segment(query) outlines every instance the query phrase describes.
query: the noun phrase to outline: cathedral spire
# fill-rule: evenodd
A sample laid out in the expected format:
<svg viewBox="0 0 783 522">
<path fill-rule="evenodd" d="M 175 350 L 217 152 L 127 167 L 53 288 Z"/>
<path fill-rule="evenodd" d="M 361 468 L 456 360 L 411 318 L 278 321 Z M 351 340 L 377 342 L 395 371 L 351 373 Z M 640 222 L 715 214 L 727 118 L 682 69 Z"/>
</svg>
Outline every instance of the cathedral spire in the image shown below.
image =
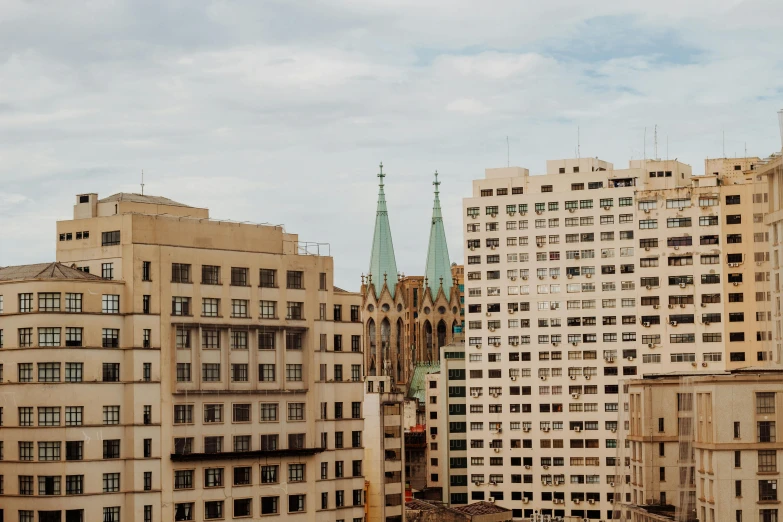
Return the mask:
<svg viewBox="0 0 783 522">
<path fill-rule="evenodd" d="M 383 283 L 390 274 L 392 278 L 392 282 L 389 286 L 390 293 L 394 298 L 397 275 L 397 269 L 386 203 L 384 188 L 384 179 L 386 175 L 383 171 L 383 166 L 381 162 L 378 176 L 380 180 L 374 234 L 371 253 L 369 275 L 374 275 L 376 297 L 380 297 Z"/>
<path fill-rule="evenodd" d="M 453 283 L 449 256 L 439 197 L 439 187 L 441 183 L 438 179 L 438 174 L 436 170 L 434 184 L 434 202 L 428 251 L 425 271 L 425 275 L 431 282 L 442 281 L 443 292 L 447 299 L 450 299 L 450 293 Z M 437 293 L 437 288 L 433 293 Z"/>
</svg>

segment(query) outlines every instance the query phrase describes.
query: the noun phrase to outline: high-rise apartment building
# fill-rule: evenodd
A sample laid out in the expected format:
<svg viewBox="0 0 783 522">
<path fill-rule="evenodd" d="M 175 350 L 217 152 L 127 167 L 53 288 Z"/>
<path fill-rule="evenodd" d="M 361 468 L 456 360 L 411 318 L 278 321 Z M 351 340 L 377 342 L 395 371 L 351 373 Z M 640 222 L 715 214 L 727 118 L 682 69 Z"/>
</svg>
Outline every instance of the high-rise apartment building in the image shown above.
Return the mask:
<svg viewBox="0 0 783 522">
<path fill-rule="evenodd" d="M 612 517 L 618 414 L 625 406 L 619 398 L 619 380 L 650 374 L 683 371 L 709 372 L 766 363 L 771 352 L 767 245 L 763 218 L 766 184 L 752 169 L 755 160 L 709 162 L 706 176 L 692 176 L 690 166 L 674 161 L 632 161 L 629 169 L 618 169 L 596 158 L 547 161 L 547 175 L 532 176 L 523 168 L 487 169 L 485 178 L 473 182 L 473 195 L 464 200 L 466 254 L 465 273 L 468 472 L 469 501 L 493 499 L 512 509 L 517 517 L 539 514 L 600 520 Z M 452 495 L 451 504 L 465 500 Z"/>
<path fill-rule="evenodd" d="M 0 390 L 9 399 L 3 403 L 0 518 L 8 522 L 165 521 L 254 519 L 268 515 L 282 515 L 291 520 L 364 520 L 363 378 L 362 327 L 358 312 L 362 296 L 333 288 L 333 258 L 308 254 L 296 236 L 279 227 L 209 220 L 208 210 L 156 197 L 121 193 L 101 200 L 96 194 L 78 195 L 72 220 L 57 222 L 57 263 L 0 269 L 0 342 L 4 375 Z"/>
<path fill-rule="evenodd" d="M 783 272 L 781 265 L 783 261 L 783 155 L 777 153 L 758 168 L 759 174 L 764 176 L 769 182 L 769 202 L 768 213 L 765 218 L 765 222 L 769 225 L 769 233 L 771 237 L 771 248 L 770 252 L 772 301 L 771 303 L 773 319 L 773 350 L 776 361 L 783 363 L 783 310 L 781 306 L 781 279 Z M 783 136 L 783 113 L 781 113 L 781 132 Z"/>
<path fill-rule="evenodd" d="M 618 452 L 618 459 L 627 463 L 627 468 L 619 467 L 628 477 L 616 484 L 617 510 L 627 519 L 642 522 L 674 520 L 769 522 L 779 520 L 780 437 L 776 414 L 783 408 L 782 369 L 750 368 L 713 375 L 653 375 L 627 381 L 628 430 Z"/>
</svg>

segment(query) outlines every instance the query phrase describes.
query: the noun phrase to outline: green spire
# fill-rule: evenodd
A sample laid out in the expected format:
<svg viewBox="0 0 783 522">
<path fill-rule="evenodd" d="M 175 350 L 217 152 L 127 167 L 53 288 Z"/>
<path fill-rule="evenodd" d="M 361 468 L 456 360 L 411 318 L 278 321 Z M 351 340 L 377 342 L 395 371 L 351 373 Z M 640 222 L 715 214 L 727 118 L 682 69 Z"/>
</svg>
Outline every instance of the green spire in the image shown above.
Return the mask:
<svg viewBox="0 0 783 522">
<path fill-rule="evenodd" d="M 438 174 L 436 170 L 434 184 L 435 188 L 435 194 L 428 251 L 426 263 L 425 274 L 432 289 L 433 298 L 436 296 L 441 284 L 442 284 L 445 297 L 450 298 L 450 292 L 452 285 L 452 278 L 451 267 L 442 215 L 439 196 L 439 187 L 441 183 L 438 179 Z"/>
<path fill-rule="evenodd" d="M 379 297 L 385 280 L 393 298 L 398 275 L 384 191 L 384 179 L 383 166 L 381 162 L 378 177 L 380 178 L 378 199 L 375 225 L 369 272 L 376 290 L 376 297 Z"/>
</svg>

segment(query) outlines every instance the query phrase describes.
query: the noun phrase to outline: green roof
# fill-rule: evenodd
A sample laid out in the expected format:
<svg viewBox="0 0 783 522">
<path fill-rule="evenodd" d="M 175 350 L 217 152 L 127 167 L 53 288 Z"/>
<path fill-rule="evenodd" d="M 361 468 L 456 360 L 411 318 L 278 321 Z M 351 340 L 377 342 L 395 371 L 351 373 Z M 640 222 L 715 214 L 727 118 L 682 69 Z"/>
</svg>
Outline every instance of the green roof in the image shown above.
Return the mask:
<svg viewBox="0 0 783 522">
<path fill-rule="evenodd" d="M 439 197 L 439 187 L 438 174 L 436 170 L 434 184 L 435 188 L 434 203 L 431 224 L 431 228 L 426 262 L 425 273 L 434 298 L 437 294 L 442 281 L 444 294 L 449 300 L 452 283 L 451 267 L 441 209 Z"/>
<path fill-rule="evenodd" d="M 380 297 L 384 281 L 386 279 L 391 296 L 394 297 L 398 274 L 391 233 L 385 197 L 383 180 L 386 175 L 382 170 L 383 166 L 381 162 L 379 176 L 380 180 L 374 233 L 371 254 L 369 273 L 372 277 L 372 282 L 375 287 L 376 297 Z"/>
<path fill-rule="evenodd" d="M 417 363 L 414 368 L 411 378 L 407 393 L 408 397 L 417 399 L 423 404 L 426 400 L 426 375 L 440 372 L 440 364 L 435 362 L 431 363 Z"/>
</svg>

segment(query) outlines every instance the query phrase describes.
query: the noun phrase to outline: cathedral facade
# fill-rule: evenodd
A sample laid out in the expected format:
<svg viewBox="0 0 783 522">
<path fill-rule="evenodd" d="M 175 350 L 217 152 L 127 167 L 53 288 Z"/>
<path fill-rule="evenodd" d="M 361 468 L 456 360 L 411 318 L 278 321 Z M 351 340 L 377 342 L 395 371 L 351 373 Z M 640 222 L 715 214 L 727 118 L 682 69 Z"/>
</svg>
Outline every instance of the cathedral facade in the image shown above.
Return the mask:
<svg viewBox="0 0 783 522">
<path fill-rule="evenodd" d="M 437 171 L 433 184 L 435 188 L 429 243 L 423 276 L 406 276 L 398 272 L 395 257 L 384 187 L 385 175 L 381 164 L 378 202 L 368 275 L 362 277 L 363 310 L 362 315 L 365 332 L 365 362 L 367 375 L 389 375 L 398 386 L 407 386 L 416 364 L 437 364 L 440 360 L 441 348 L 451 342 L 455 328 L 462 324 L 460 289 L 452 273 L 439 198 L 439 182 Z"/>
</svg>

